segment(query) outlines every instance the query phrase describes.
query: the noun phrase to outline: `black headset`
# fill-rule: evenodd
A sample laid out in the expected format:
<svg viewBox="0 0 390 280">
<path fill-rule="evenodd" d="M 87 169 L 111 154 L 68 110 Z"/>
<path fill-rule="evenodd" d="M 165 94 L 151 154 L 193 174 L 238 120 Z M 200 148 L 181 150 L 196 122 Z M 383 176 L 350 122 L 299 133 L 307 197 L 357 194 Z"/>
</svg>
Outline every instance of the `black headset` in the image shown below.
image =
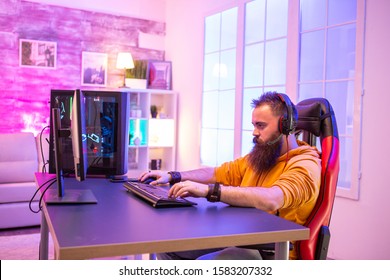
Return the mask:
<svg viewBox="0 0 390 280">
<path fill-rule="evenodd" d="M 284 116 L 280 118 L 279 123 L 279 132 L 285 135 L 288 135 L 294 132 L 296 127 L 297 112 L 294 109 L 294 107 L 289 97 L 285 94 L 281 93 L 277 93 L 277 94 L 281 101 L 285 104 L 287 111 L 287 112 Z"/>
</svg>

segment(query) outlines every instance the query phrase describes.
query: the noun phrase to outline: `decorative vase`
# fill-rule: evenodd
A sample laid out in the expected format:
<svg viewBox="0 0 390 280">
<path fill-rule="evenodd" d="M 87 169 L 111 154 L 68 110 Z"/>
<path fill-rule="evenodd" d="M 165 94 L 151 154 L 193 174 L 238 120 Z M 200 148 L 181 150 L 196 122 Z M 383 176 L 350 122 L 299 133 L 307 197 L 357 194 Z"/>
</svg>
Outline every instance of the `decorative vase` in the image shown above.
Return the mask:
<svg viewBox="0 0 390 280">
<path fill-rule="evenodd" d="M 147 80 L 145 79 L 141 79 L 127 78 L 126 77 L 125 82 L 126 87 L 138 89 L 146 89 L 147 85 Z"/>
</svg>

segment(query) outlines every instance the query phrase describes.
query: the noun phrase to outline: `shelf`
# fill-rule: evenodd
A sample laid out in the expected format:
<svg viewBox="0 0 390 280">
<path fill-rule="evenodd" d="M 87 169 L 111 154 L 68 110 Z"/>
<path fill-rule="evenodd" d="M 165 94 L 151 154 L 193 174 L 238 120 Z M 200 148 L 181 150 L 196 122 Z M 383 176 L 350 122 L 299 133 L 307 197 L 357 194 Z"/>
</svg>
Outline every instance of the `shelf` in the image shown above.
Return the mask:
<svg viewBox="0 0 390 280">
<path fill-rule="evenodd" d="M 132 177 L 137 177 L 143 172 L 151 168 L 150 164 L 152 159 L 161 159 L 161 170 L 175 170 L 176 166 L 176 138 L 177 92 L 168 90 L 148 89 L 120 89 L 130 95 L 129 124 L 128 175 Z M 158 110 L 158 114 L 156 118 L 152 118 L 150 111 L 150 105 L 156 105 Z"/>
</svg>

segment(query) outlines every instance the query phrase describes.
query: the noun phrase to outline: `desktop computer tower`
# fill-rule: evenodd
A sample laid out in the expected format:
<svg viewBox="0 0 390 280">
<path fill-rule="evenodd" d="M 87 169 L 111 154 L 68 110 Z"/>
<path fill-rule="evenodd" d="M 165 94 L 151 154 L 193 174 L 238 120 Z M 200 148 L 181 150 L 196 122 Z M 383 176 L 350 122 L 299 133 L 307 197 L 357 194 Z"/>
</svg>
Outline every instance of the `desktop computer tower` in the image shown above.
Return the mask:
<svg viewBox="0 0 390 280">
<path fill-rule="evenodd" d="M 86 143 L 88 158 L 87 176 L 100 176 L 111 177 L 126 174 L 128 170 L 127 161 L 128 154 L 129 128 L 129 98 L 128 93 L 117 91 L 82 90 L 85 97 L 85 109 L 86 135 L 82 138 Z M 72 122 L 71 118 L 72 102 L 74 90 L 51 90 L 50 105 L 50 113 L 53 108 L 60 108 L 61 129 L 70 129 Z M 72 142 L 70 138 L 61 138 L 62 144 L 63 156 L 62 160 L 63 172 L 65 176 L 74 174 L 74 167 L 72 151 Z M 50 134 L 49 173 L 55 173 L 53 136 L 51 129 Z"/>
</svg>

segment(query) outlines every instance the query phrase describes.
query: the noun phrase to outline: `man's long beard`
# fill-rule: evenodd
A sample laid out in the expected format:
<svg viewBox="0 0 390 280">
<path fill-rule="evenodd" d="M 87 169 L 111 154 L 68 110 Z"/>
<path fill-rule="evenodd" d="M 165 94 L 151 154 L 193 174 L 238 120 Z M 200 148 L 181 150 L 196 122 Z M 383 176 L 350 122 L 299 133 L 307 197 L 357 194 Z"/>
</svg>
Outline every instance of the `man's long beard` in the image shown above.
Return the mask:
<svg viewBox="0 0 390 280">
<path fill-rule="evenodd" d="M 254 136 L 253 140 L 254 146 L 249 154 L 248 159 L 251 166 L 256 172 L 261 173 L 267 171 L 272 168 L 275 164 L 281 153 L 282 143 L 281 139 L 275 143 L 271 145 L 269 145 L 265 142 L 261 140 Z M 277 135 L 273 138 L 276 139 Z"/>
</svg>

